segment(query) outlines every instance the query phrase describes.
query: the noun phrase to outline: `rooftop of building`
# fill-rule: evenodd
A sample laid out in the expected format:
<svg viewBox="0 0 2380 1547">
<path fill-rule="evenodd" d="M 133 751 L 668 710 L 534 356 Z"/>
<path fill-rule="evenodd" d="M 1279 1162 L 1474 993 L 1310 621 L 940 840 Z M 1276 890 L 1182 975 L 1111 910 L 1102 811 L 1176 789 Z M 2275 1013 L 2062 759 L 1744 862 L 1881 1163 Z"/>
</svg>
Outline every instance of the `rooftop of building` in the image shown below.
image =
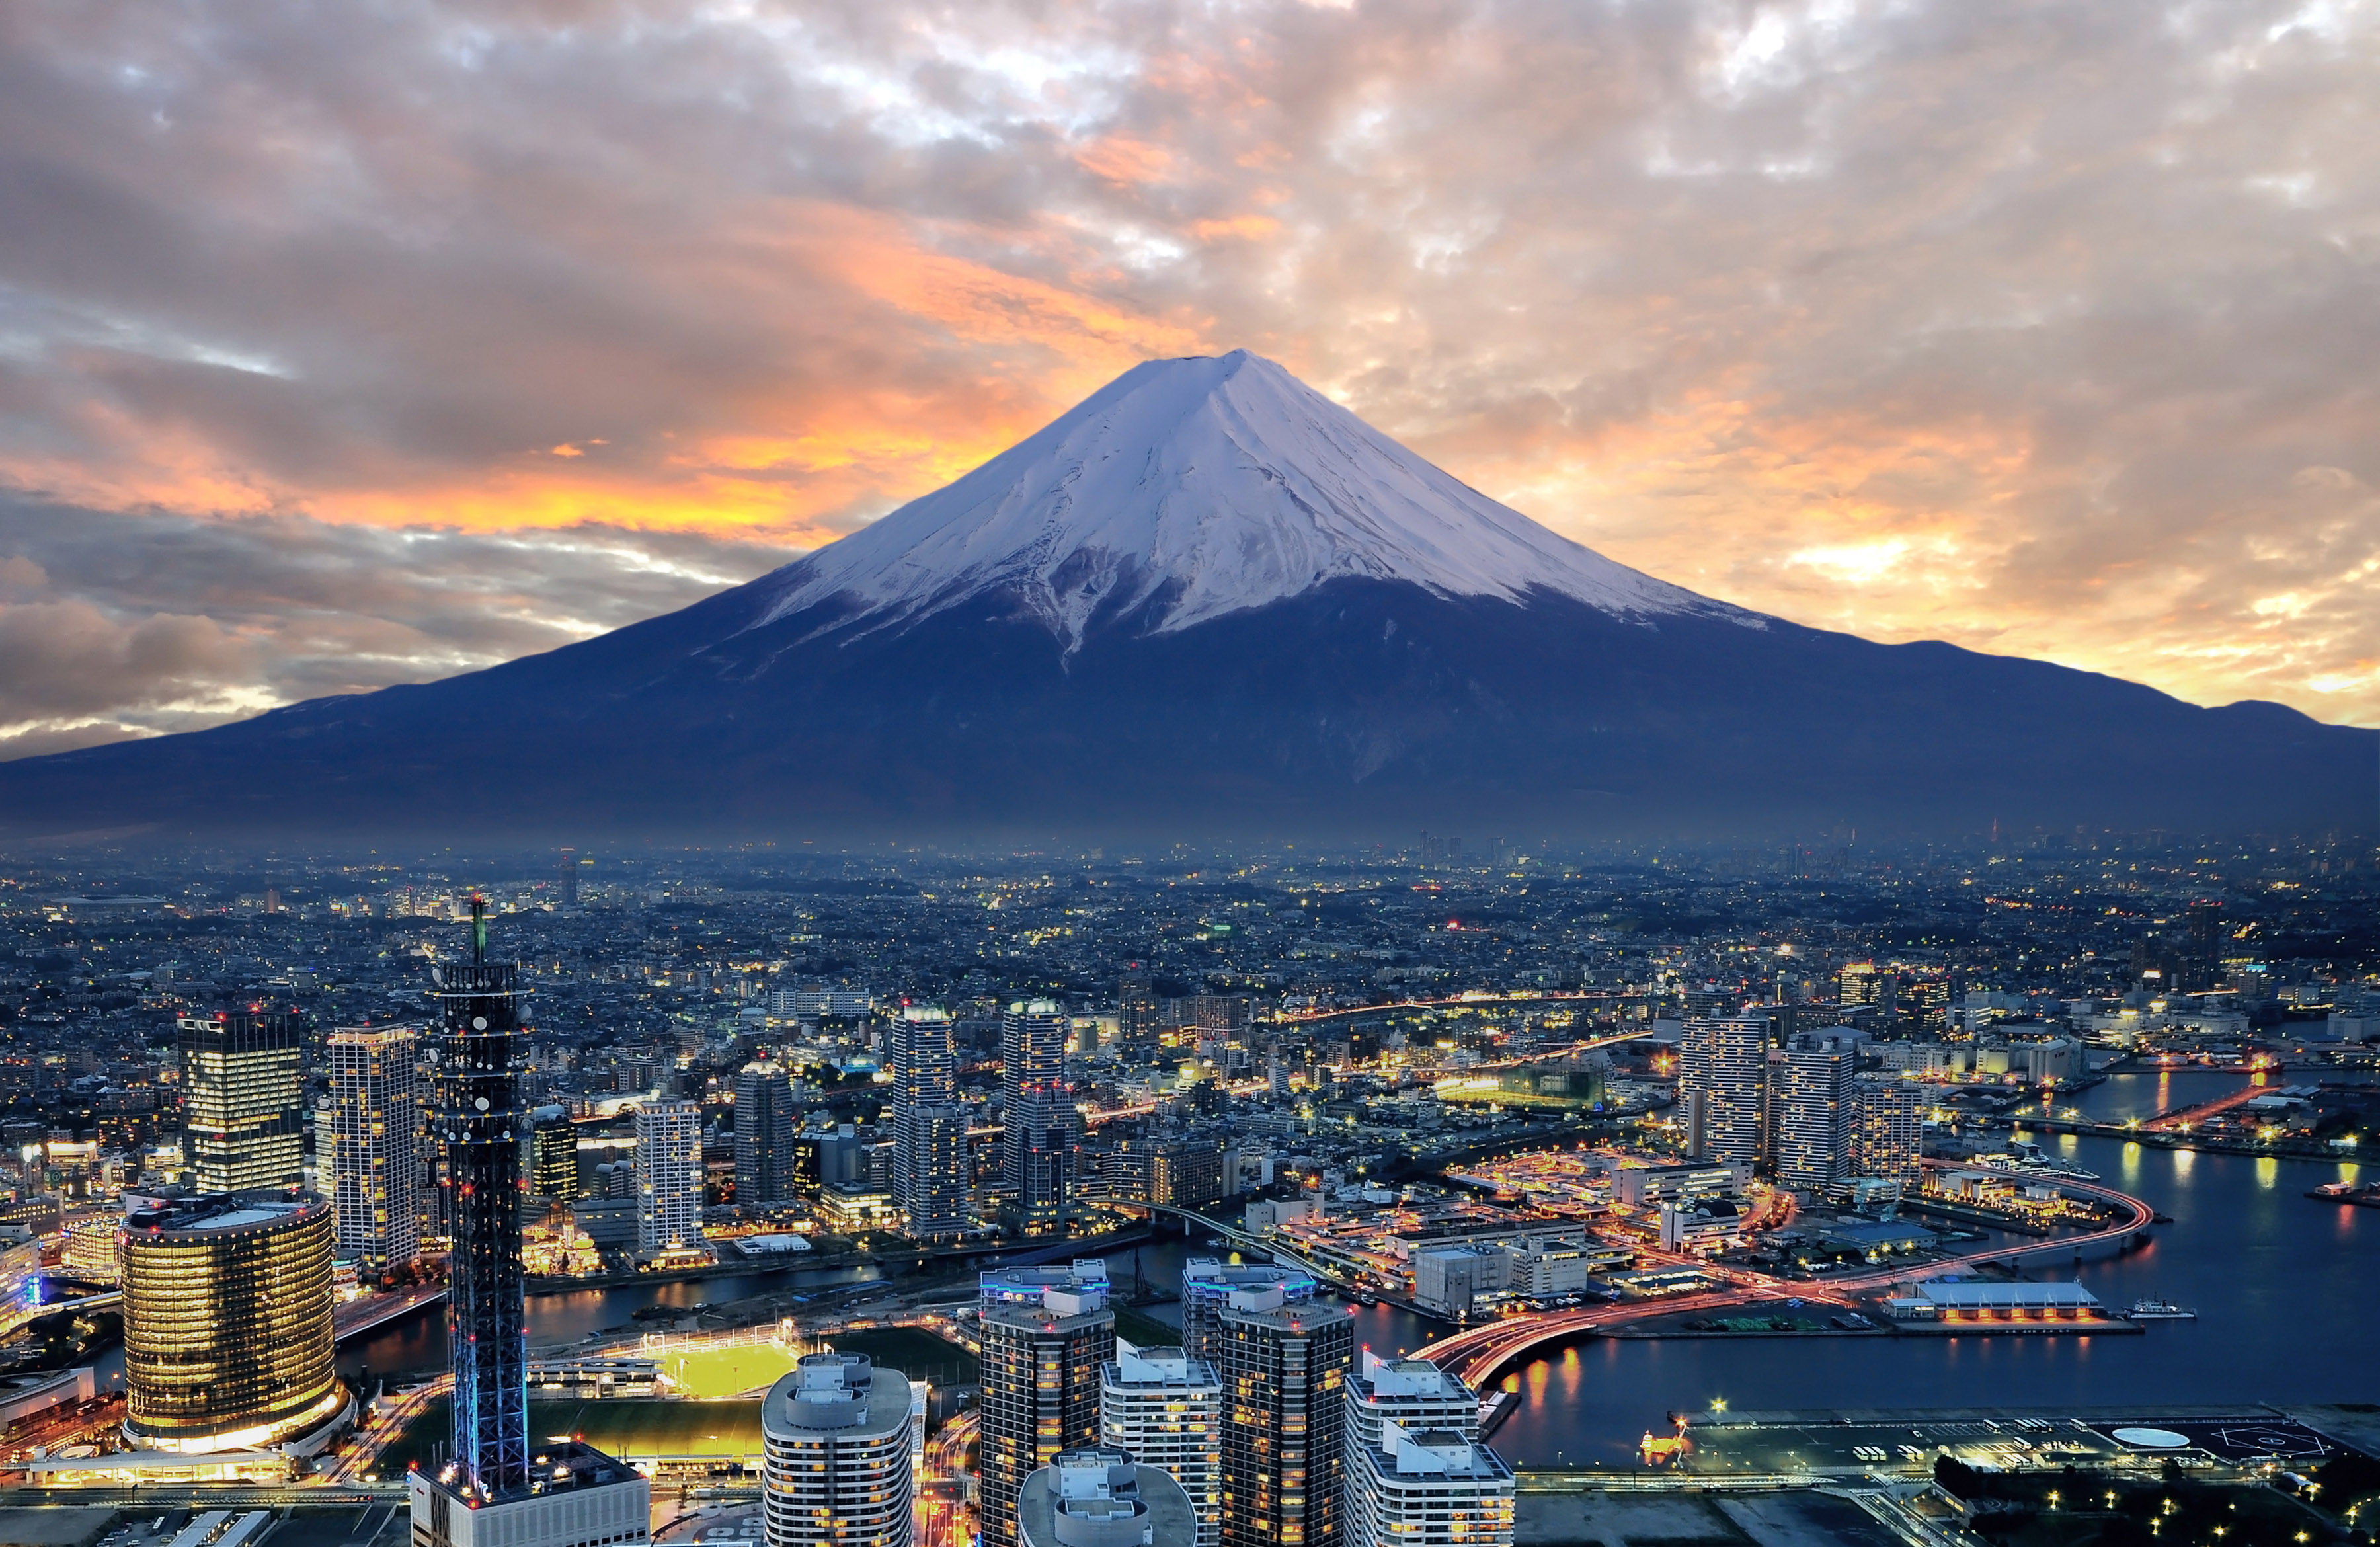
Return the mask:
<svg viewBox="0 0 2380 1547">
<path fill-rule="evenodd" d="M 126 1228 L 153 1234 L 224 1234 L 278 1224 L 297 1217 L 322 1212 L 329 1206 L 321 1199 L 303 1195 L 250 1192 L 193 1195 L 186 1197 L 127 1194 Z"/>
<path fill-rule="evenodd" d="M 1438 1397 L 1475 1399 L 1470 1388 L 1458 1377 L 1425 1358 L 1385 1359 L 1366 1349 L 1359 1357 L 1355 1383 L 1359 1389 L 1375 1397 Z"/>
<path fill-rule="evenodd" d="M 1103 1366 L 1103 1378 L 1112 1385 L 1148 1385 L 1170 1387 L 1219 1385 L 1218 1376 L 1208 1361 L 1191 1358 L 1182 1347 L 1168 1346 L 1137 1346 L 1119 1337 L 1116 1344 L 1117 1358 Z"/>
<path fill-rule="evenodd" d="M 1017 1499 L 1019 1539 L 1031 1547 L 1189 1547 L 1196 1539 L 1197 1523 L 1194 1506 L 1181 1484 L 1159 1468 L 1136 1464 L 1122 1449 L 1101 1447 L 1061 1452 L 1051 1464 L 1028 1475 Z"/>
<path fill-rule="evenodd" d="M 529 1458 L 529 1480 L 528 1489 L 488 1501 L 497 1504 L 570 1491 L 643 1481 L 643 1477 L 629 1466 L 578 1440 L 552 1439 L 533 1444 Z M 464 1499 L 459 1468 L 450 1464 L 426 1480 L 458 1499 Z"/>
<path fill-rule="evenodd" d="M 1382 1473 L 1402 1477 L 1427 1477 L 1486 1481 L 1511 1480 L 1512 1473 L 1495 1451 L 1453 1431 L 1407 1429 L 1392 1421 L 1384 1424 L 1381 1442 L 1375 1453 Z"/>
<path fill-rule="evenodd" d="M 772 1384 L 762 1404 L 763 1431 L 776 1437 L 831 1434 L 857 1438 L 877 1436 L 905 1428 L 910 1421 L 912 1391 L 905 1373 L 875 1366 L 867 1355 L 854 1353 L 824 1353 L 803 1356 L 795 1370 Z"/>
<path fill-rule="evenodd" d="M 1312 1274 L 1303 1270 L 1277 1264 L 1257 1263 L 1228 1263 L 1213 1259 L 1191 1259 L 1184 1264 L 1184 1281 L 1185 1292 L 1194 1287 L 1220 1290 L 1255 1285 L 1279 1285 L 1290 1298 L 1312 1296 L 1318 1285 Z"/>
</svg>

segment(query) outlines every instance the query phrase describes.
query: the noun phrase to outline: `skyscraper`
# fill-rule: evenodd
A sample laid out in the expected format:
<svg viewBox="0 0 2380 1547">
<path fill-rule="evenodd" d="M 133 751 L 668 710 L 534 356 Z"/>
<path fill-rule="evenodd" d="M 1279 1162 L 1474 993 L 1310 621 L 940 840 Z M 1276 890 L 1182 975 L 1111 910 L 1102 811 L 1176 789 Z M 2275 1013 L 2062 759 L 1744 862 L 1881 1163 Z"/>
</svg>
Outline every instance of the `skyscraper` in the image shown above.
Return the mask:
<svg viewBox="0 0 2380 1547">
<path fill-rule="evenodd" d="M 1221 1547 L 1326 1547 L 1342 1540 L 1346 1417 L 1345 1385 L 1354 1352 L 1354 1333 L 1348 1308 L 1330 1301 L 1288 1302 L 1278 1287 L 1232 1290 L 1220 1311 L 1219 1370 L 1224 1385 L 1224 1433 L 1221 1497 Z"/>
<path fill-rule="evenodd" d="M 978 1472 L 980 1500 L 979 1521 L 983 1547 L 1016 1547 L 1016 1498 L 1026 1478 L 1064 1451 L 1099 1443 L 1102 1366 L 1115 1356 L 1114 1316 L 1106 1304 L 1108 1283 L 1105 1263 L 1092 1258 L 1065 1268 L 1022 1268 L 982 1273 L 979 1283 L 979 1359 L 982 1387 Z"/>
<path fill-rule="evenodd" d="M 650 1485 L 633 1470 L 575 1440 L 547 1440 L 532 1450 L 528 1436 L 523 1268 L 520 1250 L 521 1164 L 528 1115 L 519 1102 L 517 1084 L 517 965 L 488 961 L 484 903 L 473 897 L 470 958 L 438 968 L 434 995 L 441 1003 L 441 1031 L 429 1051 L 431 1093 L 427 1134 L 443 1152 L 453 1241 L 447 1328 L 454 1371 L 451 1450 L 442 1468 L 407 1473 L 412 1547 L 569 1547 L 595 1541 L 623 1547 L 650 1541 Z"/>
<path fill-rule="evenodd" d="M 1062 1452 L 1026 1480 L 1017 1505 L 1020 1547 L 1196 1547 L 1200 1523 L 1193 1502 L 1171 1475 L 1112 1446 L 1097 1446 Z"/>
<path fill-rule="evenodd" d="M 951 1019 L 941 1009 L 906 1005 L 893 1029 L 893 1193 L 904 1214 L 905 1233 L 919 1241 L 949 1240 L 961 1236 L 973 1222 L 965 1114 L 956 1101 L 956 1055 Z"/>
<path fill-rule="evenodd" d="M 1054 1228 L 1061 1222 L 1073 1175 L 1079 1127 L 1065 1083 L 1064 1066 L 1069 1017 L 1055 1001 L 1037 1000 L 1012 1003 L 1002 1017 L 1003 1092 L 1003 1180 L 1028 1230 Z"/>
<path fill-rule="evenodd" d="M 210 1017 L 185 1017 L 179 1020 L 186 1144 L 199 1192 L 212 1193 L 295 1187 L 303 1183 L 303 1080 L 300 1066 L 301 1037 L 292 1017 L 280 1012 L 218 1013 Z"/>
<path fill-rule="evenodd" d="M 418 1135 L 423 1119 L 419 1034 L 410 1027 L 338 1029 L 326 1041 L 332 1100 L 327 1113 L 329 1191 L 335 1212 L 339 1252 L 373 1275 L 410 1263 L 419 1251 L 419 1217 Z"/>
<path fill-rule="evenodd" d="M 1415 1430 L 1392 1420 L 1384 1423 L 1378 1440 L 1361 1443 L 1349 1436 L 1345 1540 L 1354 1547 L 1508 1547 L 1513 1538 L 1514 1478 L 1496 1451 L 1454 1430 Z"/>
<path fill-rule="evenodd" d="M 1347 1385 L 1349 1448 L 1380 1444 L 1384 1423 L 1395 1422 L 1411 1431 L 1451 1431 L 1469 1439 L 1477 1437 L 1479 1398 L 1459 1377 L 1423 1358 L 1386 1360 L 1366 1348 L 1361 1351 Z"/>
<path fill-rule="evenodd" d="M 433 993 L 442 1006 L 441 1032 L 431 1053 L 432 1087 L 429 1127 L 445 1155 L 452 1251 L 447 1326 L 454 1367 L 452 1456 L 462 1498 L 486 1502 L 522 1492 L 528 1486 L 523 1266 L 520 1252 L 520 1127 L 526 1115 L 516 1109 L 517 965 L 487 961 L 484 904 L 473 898 L 470 958 L 438 968 Z"/>
<path fill-rule="evenodd" d="M 700 1106 L 695 1101 L 651 1098 L 638 1106 L 635 1122 L 638 1254 L 647 1257 L 701 1244 L 703 1168 Z"/>
<path fill-rule="evenodd" d="M 1303 1270 L 1275 1264 L 1222 1262 L 1217 1259 L 1190 1259 L 1184 1264 L 1183 1285 L 1183 1348 L 1188 1358 L 1203 1361 L 1221 1373 L 1219 1335 L 1223 1313 L 1233 1292 L 1241 1290 L 1278 1290 L 1284 1304 L 1298 1305 L 1312 1300 L 1318 1289 L 1314 1276 Z"/>
<path fill-rule="evenodd" d="M 1914 1186 L 1922 1170 L 1924 1087 L 1914 1080 L 1888 1076 L 1857 1078 L 1854 1088 L 1855 1126 L 1852 1160 L 1855 1175 L 1888 1178 Z"/>
<path fill-rule="evenodd" d="M 748 1065 L 737 1074 L 735 1084 L 735 1202 L 745 1209 L 762 1209 L 795 1198 L 794 1167 L 796 1118 L 790 1081 L 783 1067 L 765 1058 Z"/>
<path fill-rule="evenodd" d="M 558 1104 L 538 1107 L 530 1115 L 531 1135 L 529 1190 L 532 1196 L 566 1202 L 579 1198 L 577 1141 L 576 1127 L 565 1108 Z"/>
<path fill-rule="evenodd" d="M 911 1464 L 911 1387 L 905 1374 L 874 1366 L 867 1355 L 828 1352 L 806 1356 L 768 1392 L 761 1411 L 764 1443 L 764 1535 L 768 1547 L 906 1547 L 912 1539 L 915 1488 Z"/>
<path fill-rule="evenodd" d="M 140 1448 L 204 1453 L 266 1447 L 322 1433 L 353 1407 L 334 1363 L 332 1264 L 335 1230 L 332 1209 L 319 1199 L 283 1200 L 218 1195 L 175 1200 L 148 1200 L 130 1195 L 120 1243 L 128 1395 L 127 1437 Z"/>
<path fill-rule="evenodd" d="M 1196 1547 L 1217 1547 L 1220 1534 L 1221 1383 L 1211 1365 L 1189 1358 L 1180 1347 L 1137 1347 L 1119 1338 L 1115 1343 L 1116 1358 L 1102 1366 L 1099 1412 L 1101 1444 L 1117 1447 L 1142 1464 L 1160 1468 L 1182 1487 L 1197 1513 Z"/>
<path fill-rule="evenodd" d="M 1679 1067 L 1679 1109 L 1683 1122 L 1688 1153 L 1694 1158 L 1749 1164 L 1760 1161 L 1767 1060 L 1767 1022 L 1751 1017 L 1689 1020 L 1684 1027 Z"/>
<path fill-rule="evenodd" d="M 1822 1196 L 1837 1181 L 1849 1175 L 1854 1120 L 1853 1084 L 1857 1058 L 1848 1052 L 1788 1051 L 1781 1060 L 1782 1083 L 1778 1101 L 1779 1123 L 1775 1167 L 1776 1178 L 1786 1187 L 1810 1190 Z"/>
</svg>

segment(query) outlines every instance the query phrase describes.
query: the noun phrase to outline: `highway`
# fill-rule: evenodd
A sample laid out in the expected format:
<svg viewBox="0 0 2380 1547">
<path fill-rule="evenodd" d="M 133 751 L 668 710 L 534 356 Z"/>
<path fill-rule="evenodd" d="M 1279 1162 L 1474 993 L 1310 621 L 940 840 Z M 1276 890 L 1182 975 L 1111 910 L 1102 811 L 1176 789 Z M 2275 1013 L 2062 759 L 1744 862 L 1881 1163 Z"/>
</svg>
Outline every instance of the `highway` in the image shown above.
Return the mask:
<svg viewBox="0 0 2380 1547">
<path fill-rule="evenodd" d="M 334 1333 L 335 1341 L 344 1341 L 380 1325 L 446 1298 L 447 1289 L 443 1285 L 419 1287 L 399 1295 L 371 1295 L 334 1308 Z"/>
<path fill-rule="evenodd" d="M 1721 1309 L 1790 1298 L 1849 1306 L 1852 1297 L 1919 1276 L 1938 1277 L 1980 1265 L 2045 1251 L 2078 1251 L 2086 1246 L 2128 1238 L 2153 1222 L 2155 1212 L 2145 1202 L 2110 1188 L 2067 1177 L 1959 1164 L 1957 1170 L 1981 1170 L 2032 1181 L 2052 1180 L 2060 1189 L 2114 1204 L 2125 1217 L 2119 1222 L 2085 1234 L 2050 1237 L 2025 1245 L 1992 1249 L 1919 1264 L 1906 1261 L 1876 1271 L 1810 1280 L 1788 1279 L 1747 1270 L 1701 1264 L 1729 1280 L 1725 1287 L 1646 1301 L 1624 1302 L 1517 1316 L 1480 1324 L 1423 1347 L 1418 1355 L 1460 1375 L 1475 1389 L 1484 1389 L 1502 1368 L 1537 1346 L 1590 1331 L 1656 1316 Z M 1951 1163 L 1928 1162 L 1926 1165 L 1949 1167 Z"/>
<path fill-rule="evenodd" d="M 396 1397 L 384 1416 L 368 1417 L 339 1453 L 336 1466 L 323 1478 L 324 1485 L 334 1487 L 362 1486 L 365 1478 L 376 1472 L 382 1453 L 422 1413 L 430 1402 L 451 1392 L 451 1373 Z"/>
</svg>

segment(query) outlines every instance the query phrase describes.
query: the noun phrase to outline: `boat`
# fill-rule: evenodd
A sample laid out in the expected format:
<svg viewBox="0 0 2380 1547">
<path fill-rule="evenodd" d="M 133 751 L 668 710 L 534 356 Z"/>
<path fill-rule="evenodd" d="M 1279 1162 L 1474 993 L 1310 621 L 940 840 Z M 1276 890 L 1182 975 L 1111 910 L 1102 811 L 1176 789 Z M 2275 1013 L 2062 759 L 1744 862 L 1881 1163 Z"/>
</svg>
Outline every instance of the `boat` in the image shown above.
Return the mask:
<svg viewBox="0 0 2380 1547">
<path fill-rule="evenodd" d="M 2308 1198 L 2315 1200 L 2367 1207 L 2380 1207 L 2380 1184 L 2367 1184 L 2360 1187 L 2342 1182 L 2333 1182 L 2319 1186 L 2304 1194 Z"/>
<path fill-rule="evenodd" d="M 2181 1308 L 2169 1301 L 2143 1298 L 2135 1301 L 2125 1314 L 2126 1318 L 2134 1322 L 2153 1320 L 2195 1320 L 2195 1311 Z"/>
</svg>

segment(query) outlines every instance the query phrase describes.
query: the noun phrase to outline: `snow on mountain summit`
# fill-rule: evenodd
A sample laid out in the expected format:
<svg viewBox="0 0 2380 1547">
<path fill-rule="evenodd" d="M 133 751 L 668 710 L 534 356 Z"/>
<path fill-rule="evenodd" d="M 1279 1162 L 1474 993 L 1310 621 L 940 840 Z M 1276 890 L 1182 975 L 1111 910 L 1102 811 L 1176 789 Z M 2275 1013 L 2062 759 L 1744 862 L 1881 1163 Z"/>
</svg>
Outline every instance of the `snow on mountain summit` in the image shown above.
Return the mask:
<svg viewBox="0 0 2380 1547">
<path fill-rule="evenodd" d="M 879 623 L 898 623 L 998 589 L 1011 593 L 1074 647 L 1094 616 L 1156 602 L 1155 629 L 1166 632 L 1288 597 L 1345 576 L 1406 581 L 1445 596 L 1491 596 L 1517 603 L 1544 589 L 1628 617 L 1682 612 L 1752 617 L 1609 560 L 1476 492 L 1370 427 L 1271 361 L 1237 350 L 1227 355 L 1149 361 L 1134 368 L 1035 434 L 944 487 L 756 582 L 765 623 L 841 596 Z"/>
</svg>

